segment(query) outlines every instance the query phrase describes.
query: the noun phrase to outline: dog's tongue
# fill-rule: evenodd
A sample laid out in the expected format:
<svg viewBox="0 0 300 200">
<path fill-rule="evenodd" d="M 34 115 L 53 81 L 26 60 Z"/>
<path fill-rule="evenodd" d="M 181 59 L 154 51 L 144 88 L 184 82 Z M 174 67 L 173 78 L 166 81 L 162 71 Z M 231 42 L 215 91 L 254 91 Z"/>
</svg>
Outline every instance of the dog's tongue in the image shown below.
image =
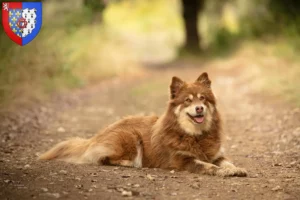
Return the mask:
<svg viewBox="0 0 300 200">
<path fill-rule="evenodd" d="M 204 116 L 197 116 L 193 118 L 195 119 L 194 120 L 198 123 L 202 123 L 204 120 Z"/>
</svg>

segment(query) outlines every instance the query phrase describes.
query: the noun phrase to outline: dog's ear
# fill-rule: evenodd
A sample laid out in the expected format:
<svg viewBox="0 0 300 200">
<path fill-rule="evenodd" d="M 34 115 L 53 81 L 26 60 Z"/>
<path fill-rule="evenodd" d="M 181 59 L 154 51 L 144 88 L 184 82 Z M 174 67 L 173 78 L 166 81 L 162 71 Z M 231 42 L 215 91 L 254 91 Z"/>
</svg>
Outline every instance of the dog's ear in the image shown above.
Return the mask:
<svg viewBox="0 0 300 200">
<path fill-rule="evenodd" d="M 208 76 L 207 72 L 205 72 L 201 74 L 196 81 L 197 82 L 202 84 L 209 88 L 211 87 L 211 81 Z"/>
<path fill-rule="evenodd" d="M 170 87 L 171 99 L 174 99 L 178 93 L 181 88 L 183 87 L 184 83 L 181 79 L 177 77 L 173 77 L 172 80 Z"/>
</svg>

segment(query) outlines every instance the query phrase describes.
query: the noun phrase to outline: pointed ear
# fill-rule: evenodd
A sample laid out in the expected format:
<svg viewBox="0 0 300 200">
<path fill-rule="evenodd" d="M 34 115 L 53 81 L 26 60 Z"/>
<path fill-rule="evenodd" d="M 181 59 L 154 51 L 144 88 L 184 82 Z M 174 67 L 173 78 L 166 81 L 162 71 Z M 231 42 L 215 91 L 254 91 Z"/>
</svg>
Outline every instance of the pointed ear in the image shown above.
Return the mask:
<svg viewBox="0 0 300 200">
<path fill-rule="evenodd" d="M 209 78 L 207 73 L 205 72 L 201 74 L 196 81 L 197 82 L 198 82 L 204 85 L 209 88 L 211 87 L 211 80 Z"/>
<path fill-rule="evenodd" d="M 174 99 L 178 93 L 181 88 L 183 87 L 184 83 L 181 79 L 177 77 L 173 77 L 172 80 L 170 87 L 171 99 Z"/>
</svg>

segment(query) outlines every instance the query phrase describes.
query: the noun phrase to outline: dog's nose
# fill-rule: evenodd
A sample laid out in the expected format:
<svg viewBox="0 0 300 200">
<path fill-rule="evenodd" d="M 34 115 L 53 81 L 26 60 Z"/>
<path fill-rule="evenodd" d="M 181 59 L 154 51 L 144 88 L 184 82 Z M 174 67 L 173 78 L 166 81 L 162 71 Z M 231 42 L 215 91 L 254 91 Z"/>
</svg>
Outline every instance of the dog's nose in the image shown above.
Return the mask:
<svg viewBox="0 0 300 200">
<path fill-rule="evenodd" d="M 203 108 L 204 110 L 203 106 L 196 106 L 195 109 L 197 113 L 199 113 L 203 112 Z"/>
</svg>

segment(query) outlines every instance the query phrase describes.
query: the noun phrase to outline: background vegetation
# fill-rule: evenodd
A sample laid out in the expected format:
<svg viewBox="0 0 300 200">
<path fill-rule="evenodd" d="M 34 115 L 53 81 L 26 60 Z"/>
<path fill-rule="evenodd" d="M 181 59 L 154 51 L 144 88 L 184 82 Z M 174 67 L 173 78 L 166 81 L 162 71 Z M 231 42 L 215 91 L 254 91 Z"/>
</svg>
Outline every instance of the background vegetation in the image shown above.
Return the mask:
<svg viewBox="0 0 300 200">
<path fill-rule="evenodd" d="M 8 38 L 1 27 L 0 32 L 0 107 L 11 105 L 22 105 L 37 99 L 43 99 L 51 93 L 95 83 L 112 76 L 137 75 L 142 72 L 141 66 L 146 63 L 164 63 L 191 54 L 184 48 L 185 40 L 184 21 L 182 17 L 182 2 L 178 0 L 122 0 L 109 1 L 83 0 L 72 1 L 44 0 L 43 5 L 43 26 L 38 36 L 29 44 L 23 47 L 19 47 Z M 254 71 L 259 72 L 257 83 L 257 89 L 269 91 L 275 94 L 284 94 L 291 101 L 299 104 L 300 98 L 297 86 L 300 86 L 300 71 L 298 54 L 300 50 L 300 32 L 299 3 L 295 0 L 252 0 L 227 0 L 221 1 L 215 0 L 203 1 L 204 7 L 198 14 L 198 28 L 201 39 L 199 43 L 200 50 L 194 58 L 207 60 L 248 58 L 245 65 L 249 66 L 249 72 Z"/>
</svg>

